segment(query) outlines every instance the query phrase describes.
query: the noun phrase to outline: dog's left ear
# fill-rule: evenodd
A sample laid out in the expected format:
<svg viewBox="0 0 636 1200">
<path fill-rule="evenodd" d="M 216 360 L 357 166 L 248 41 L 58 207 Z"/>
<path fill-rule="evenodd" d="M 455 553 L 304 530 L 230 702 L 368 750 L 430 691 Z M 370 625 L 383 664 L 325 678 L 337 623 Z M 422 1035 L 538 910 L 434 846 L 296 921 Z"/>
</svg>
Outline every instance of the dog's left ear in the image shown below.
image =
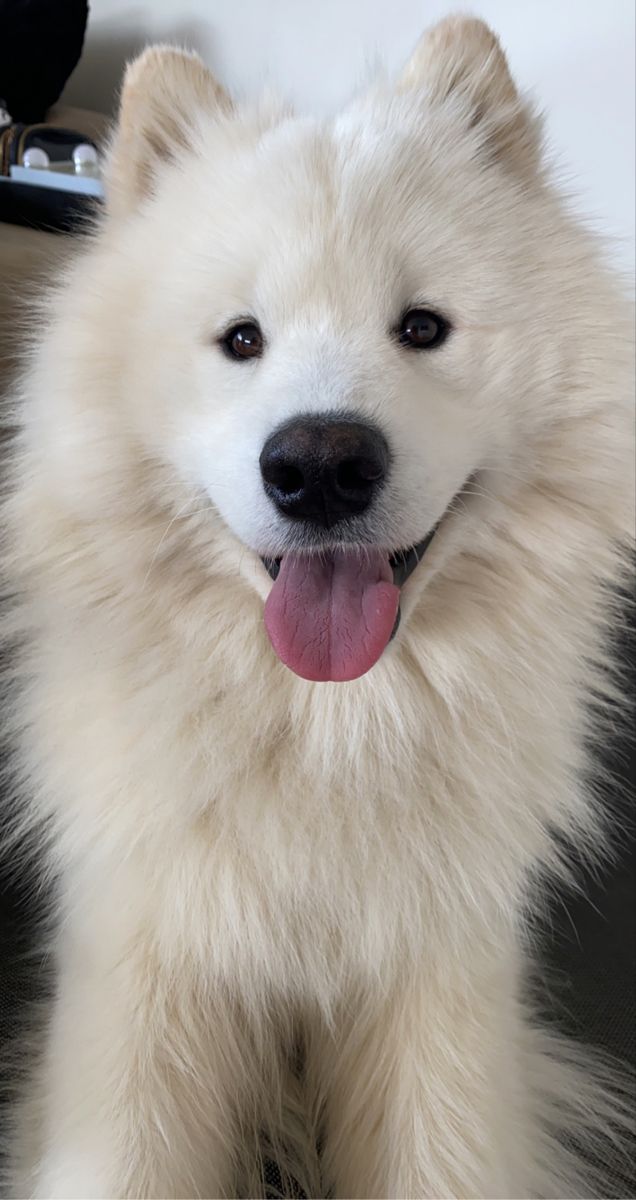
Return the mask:
<svg viewBox="0 0 636 1200">
<path fill-rule="evenodd" d="M 532 174 L 539 165 L 541 150 L 541 122 L 519 95 L 512 79 L 504 53 L 494 33 L 479 19 L 455 16 L 443 20 L 424 34 L 404 70 L 398 84 L 399 90 L 422 89 L 432 104 L 453 101 L 466 124 L 483 132 L 485 149 L 521 174 Z"/>
</svg>

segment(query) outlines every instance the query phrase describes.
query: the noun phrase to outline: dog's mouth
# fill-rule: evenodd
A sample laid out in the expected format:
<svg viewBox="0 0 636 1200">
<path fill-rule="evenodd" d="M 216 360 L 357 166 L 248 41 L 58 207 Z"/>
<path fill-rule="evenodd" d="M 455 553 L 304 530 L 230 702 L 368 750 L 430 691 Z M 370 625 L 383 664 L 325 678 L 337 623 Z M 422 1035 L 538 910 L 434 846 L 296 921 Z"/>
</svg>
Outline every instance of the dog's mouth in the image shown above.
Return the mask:
<svg viewBox="0 0 636 1200">
<path fill-rule="evenodd" d="M 437 530 L 436 525 L 418 544 L 392 554 L 371 546 L 342 548 L 304 553 L 288 553 L 279 558 L 262 558 L 263 564 L 274 582 L 265 607 L 265 624 L 272 646 L 283 663 L 302 678 L 314 681 L 350 681 L 363 675 L 376 663 L 396 632 L 400 622 L 400 590 L 425 554 Z"/>
</svg>

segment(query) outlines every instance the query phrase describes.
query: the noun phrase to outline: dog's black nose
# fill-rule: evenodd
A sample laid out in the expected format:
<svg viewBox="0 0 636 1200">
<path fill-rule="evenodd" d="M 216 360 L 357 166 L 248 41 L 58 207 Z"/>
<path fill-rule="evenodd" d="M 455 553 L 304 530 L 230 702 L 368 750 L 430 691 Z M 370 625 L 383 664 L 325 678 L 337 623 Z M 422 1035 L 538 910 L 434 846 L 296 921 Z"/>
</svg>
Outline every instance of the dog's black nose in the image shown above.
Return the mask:
<svg viewBox="0 0 636 1200">
<path fill-rule="evenodd" d="M 389 464 L 389 450 L 385 439 L 378 429 L 362 421 L 327 415 L 294 418 L 276 431 L 267 439 L 260 456 L 260 465 L 265 491 L 281 513 L 290 518 L 307 521 L 323 527 L 330 527 L 347 518 L 361 514 L 368 508 L 386 476 Z"/>
</svg>

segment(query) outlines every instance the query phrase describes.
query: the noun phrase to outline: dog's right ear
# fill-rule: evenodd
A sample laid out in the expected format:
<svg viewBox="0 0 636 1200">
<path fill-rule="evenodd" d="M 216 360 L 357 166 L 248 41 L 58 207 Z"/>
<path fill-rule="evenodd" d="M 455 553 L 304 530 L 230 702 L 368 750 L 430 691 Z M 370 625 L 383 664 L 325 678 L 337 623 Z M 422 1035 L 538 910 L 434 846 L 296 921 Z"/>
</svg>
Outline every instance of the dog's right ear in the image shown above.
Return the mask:
<svg viewBox="0 0 636 1200">
<path fill-rule="evenodd" d="M 154 182 L 163 166 L 189 145 L 200 113 L 228 113 L 232 102 L 197 55 L 167 46 L 155 46 L 147 49 L 127 67 L 122 88 L 118 121 L 111 146 L 106 173 L 106 190 L 109 211 L 120 216 L 135 209 L 144 197 L 152 193 Z"/>
</svg>

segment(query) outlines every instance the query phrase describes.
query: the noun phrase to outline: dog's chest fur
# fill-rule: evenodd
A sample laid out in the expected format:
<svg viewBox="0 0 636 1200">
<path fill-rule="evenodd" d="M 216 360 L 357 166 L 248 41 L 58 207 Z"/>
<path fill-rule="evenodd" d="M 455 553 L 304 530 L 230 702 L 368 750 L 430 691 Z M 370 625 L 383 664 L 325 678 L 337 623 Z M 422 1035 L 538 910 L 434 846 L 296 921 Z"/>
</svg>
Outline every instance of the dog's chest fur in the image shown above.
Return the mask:
<svg viewBox="0 0 636 1200">
<path fill-rule="evenodd" d="M 530 868 L 550 857 L 548 823 L 580 819 L 581 798 L 570 774 L 570 741 L 579 714 L 570 711 L 567 680 L 570 645 L 553 629 L 534 641 L 534 667 L 530 671 L 511 627 L 473 584 L 473 598 L 461 591 L 464 619 L 461 638 L 453 631 L 452 601 L 432 588 L 429 608 L 369 676 L 347 688 L 296 681 L 273 657 L 261 629 L 259 604 L 237 587 L 185 591 L 176 606 L 165 577 L 166 603 L 147 612 L 119 595 L 105 620 L 102 609 L 69 619 L 57 608 L 58 632 L 45 634 L 49 650 L 29 723 L 36 732 L 46 782 L 38 803 L 54 817 L 59 860 L 76 864 L 67 877 L 70 904 L 77 886 L 91 927 L 91 896 L 102 911 L 104 890 L 129 897 L 126 908 L 108 919 L 130 923 L 130 936 L 147 919 L 162 960 L 194 956 L 202 971 L 277 989 L 281 981 L 324 999 L 338 990 L 345 976 L 385 974 L 397 961 L 468 952 L 478 916 L 488 943 L 515 922 Z M 226 614 L 210 633 L 208 609 Z"/>
</svg>

